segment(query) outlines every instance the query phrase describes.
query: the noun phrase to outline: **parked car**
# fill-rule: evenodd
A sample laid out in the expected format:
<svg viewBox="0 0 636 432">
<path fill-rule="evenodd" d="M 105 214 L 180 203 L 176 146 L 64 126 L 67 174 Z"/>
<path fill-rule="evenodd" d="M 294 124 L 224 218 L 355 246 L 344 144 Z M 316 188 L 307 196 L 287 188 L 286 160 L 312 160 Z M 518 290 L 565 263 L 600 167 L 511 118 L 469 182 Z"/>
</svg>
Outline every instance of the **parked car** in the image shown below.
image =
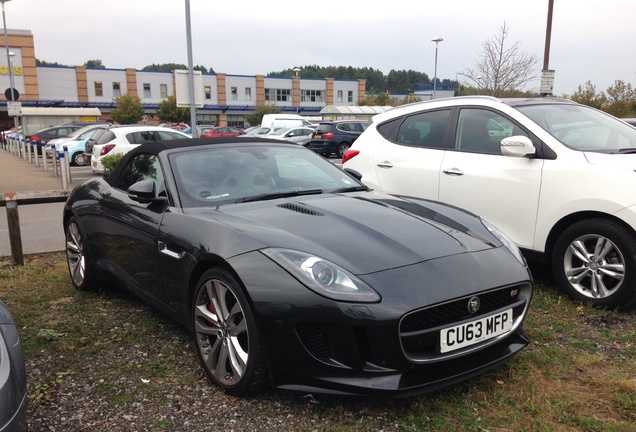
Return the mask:
<svg viewBox="0 0 636 432">
<path fill-rule="evenodd" d="M 339 158 L 343 157 L 344 153 L 356 140 L 371 123 L 367 121 L 351 120 L 342 120 L 338 121 L 320 122 L 314 132 L 311 140 L 309 144 L 309 148 L 314 151 L 327 157 L 335 153 Z"/>
<path fill-rule="evenodd" d="M 266 135 L 274 131 L 272 130 L 274 129 L 267 127 L 258 126 L 256 127 L 249 128 L 249 130 L 245 130 L 243 134 L 239 135 L 244 138 L 259 136 Z"/>
<path fill-rule="evenodd" d="M 27 384 L 26 371 L 18 333 L 14 321 L 6 304 L 0 300 L 0 431 L 15 432 L 27 430 L 26 414 L 27 410 Z"/>
<path fill-rule="evenodd" d="M 110 124 L 106 123 L 101 124 L 89 125 L 77 130 L 69 135 L 68 137 L 53 139 L 48 142 L 45 147 L 45 151 L 49 154 L 53 152 L 61 152 L 66 145 L 68 152 L 70 165 L 81 166 L 88 164 L 83 157 L 86 150 L 86 143 L 101 130 L 105 129 L 111 126 Z"/>
<path fill-rule="evenodd" d="M 101 158 L 107 155 L 118 154 L 124 154 L 143 143 L 149 141 L 154 142 L 168 140 L 180 140 L 184 138 L 192 138 L 187 134 L 170 128 L 166 128 L 155 126 L 149 126 L 132 125 L 128 126 L 112 126 L 104 130 L 92 146 L 91 161 L 91 167 L 93 172 L 103 173 L 103 167 L 101 162 Z"/>
<path fill-rule="evenodd" d="M 219 127 L 214 127 L 210 129 L 206 132 L 201 134 L 202 139 L 203 138 L 226 137 L 232 137 L 242 135 L 243 131 L 240 129 L 227 126 L 217 126 Z"/>
<path fill-rule="evenodd" d="M 261 136 L 263 137 L 273 139 L 282 139 L 293 142 L 300 145 L 307 146 L 311 140 L 315 129 L 308 127 L 296 127 L 292 128 L 281 128 L 269 133 Z"/>
<path fill-rule="evenodd" d="M 97 124 L 100 122 L 75 122 L 73 123 L 66 123 L 42 129 L 30 135 L 25 136 L 27 140 L 40 142 L 43 141 L 46 143 L 53 139 L 68 137 L 74 132 L 90 124 Z M 41 154 L 41 146 L 37 147 L 38 154 Z"/>
<path fill-rule="evenodd" d="M 487 222 L 454 206 L 374 192 L 321 156 L 296 144 L 260 138 L 248 140 L 237 138 L 176 140 L 141 145 L 127 153 L 109 177 L 93 177 L 72 191 L 63 209 L 67 260 L 72 283 L 80 290 L 92 290 L 103 284 L 121 284 L 192 331 L 200 361 L 210 380 L 230 394 L 243 395 L 262 391 L 269 385 L 289 389 L 353 395 L 395 396 L 413 394 L 450 385 L 482 373 L 511 358 L 529 342 L 522 328 L 532 293 L 532 279 L 524 259 L 514 244 Z"/>
<path fill-rule="evenodd" d="M 605 113 L 567 100 L 548 98 L 524 99 L 497 99 L 489 97 L 457 97 L 450 99 L 406 105 L 374 116 L 373 123 L 346 153 L 343 159 L 344 168 L 357 171 L 368 186 L 388 192 L 436 200 L 467 209 L 485 218 L 510 236 L 529 258 L 550 262 L 558 285 L 573 299 L 602 307 L 630 309 L 636 305 L 636 202 L 634 169 L 636 165 L 636 129 Z"/>
<path fill-rule="evenodd" d="M 636 118 L 623 118 L 622 120 L 631 125 L 636 127 Z"/>
</svg>

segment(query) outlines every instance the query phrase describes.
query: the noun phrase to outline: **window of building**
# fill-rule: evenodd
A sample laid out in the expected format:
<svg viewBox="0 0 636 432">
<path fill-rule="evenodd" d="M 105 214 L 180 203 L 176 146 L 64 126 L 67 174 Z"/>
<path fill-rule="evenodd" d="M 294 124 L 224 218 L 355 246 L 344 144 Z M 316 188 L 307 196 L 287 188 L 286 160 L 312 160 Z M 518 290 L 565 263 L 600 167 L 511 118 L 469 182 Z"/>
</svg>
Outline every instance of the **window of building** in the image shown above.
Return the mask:
<svg viewBox="0 0 636 432">
<path fill-rule="evenodd" d="M 343 101 L 343 92 L 342 90 L 338 90 L 337 93 L 337 102 L 342 103 Z"/>
<path fill-rule="evenodd" d="M 151 87 L 150 83 L 144 83 L 143 86 L 144 97 L 146 98 L 150 98 L 152 97 L 151 92 Z"/>
<path fill-rule="evenodd" d="M 211 86 L 206 86 L 204 87 L 205 99 L 211 99 Z"/>
<path fill-rule="evenodd" d="M 167 84 L 160 84 L 160 90 L 161 98 L 164 99 L 168 97 L 168 93 Z"/>
<path fill-rule="evenodd" d="M 265 101 L 291 102 L 291 89 L 273 89 L 265 89 Z"/>
<path fill-rule="evenodd" d="M 349 103 L 353 103 L 353 91 L 348 91 L 348 101 Z"/>
<path fill-rule="evenodd" d="M 94 82 L 95 90 L 95 96 L 103 96 L 103 85 L 102 81 L 96 81 Z"/>
<path fill-rule="evenodd" d="M 247 101 L 251 101 L 252 99 L 251 92 L 251 88 L 247 87 L 246 89 L 245 87 L 245 100 Z"/>
<path fill-rule="evenodd" d="M 233 101 L 237 101 L 238 99 L 238 91 L 237 87 L 231 87 L 231 100 Z"/>
<path fill-rule="evenodd" d="M 199 111 L 197 111 L 197 124 L 203 126 L 213 126 L 218 125 L 218 115 L 214 114 L 199 114 Z"/>
<path fill-rule="evenodd" d="M 118 82 L 113 82 L 113 95 L 114 97 L 118 97 L 121 96 L 121 92 L 120 83 Z"/>
<path fill-rule="evenodd" d="M 243 128 L 245 124 L 244 117 L 243 115 L 228 115 L 227 118 L 228 126 L 235 127 Z"/>
<path fill-rule="evenodd" d="M 322 90 L 301 90 L 301 101 L 304 102 L 324 102 L 325 100 L 325 95 L 324 97 L 325 92 Z"/>
</svg>

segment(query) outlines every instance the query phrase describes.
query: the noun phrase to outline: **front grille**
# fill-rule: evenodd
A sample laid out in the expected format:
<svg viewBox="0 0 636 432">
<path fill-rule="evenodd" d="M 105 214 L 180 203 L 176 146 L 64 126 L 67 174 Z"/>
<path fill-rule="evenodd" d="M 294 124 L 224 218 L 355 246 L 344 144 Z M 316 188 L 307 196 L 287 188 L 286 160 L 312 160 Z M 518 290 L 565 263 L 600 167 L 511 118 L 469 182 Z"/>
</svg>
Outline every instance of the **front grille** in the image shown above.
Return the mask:
<svg viewBox="0 0 636 432">
<path fill-rule="evenodd" d="M 513 330 L 517 327 L 523 319 L 531 296 L 531 289 L 530 285 L 508 287 L 479 294 L 478 295 L 481 305 L 477 313 L 470 313 L 467 306 L 469 300 L 473 295 L 409 313 L 400 321 L 400 338 L 405 355 L 412 361 L 419 362 L 434 361 L 445 357 L 457 355 L 463 351 L 440 354 L 439 349 L 439 339 L 440 329 L 467 321 L 475 320 L 499 311 L 512 308 L 513 312 Z M 481 345 L 490 343 L 492 341 L 486 341 L 463 350 L 472 350 Z"/>
</svg>

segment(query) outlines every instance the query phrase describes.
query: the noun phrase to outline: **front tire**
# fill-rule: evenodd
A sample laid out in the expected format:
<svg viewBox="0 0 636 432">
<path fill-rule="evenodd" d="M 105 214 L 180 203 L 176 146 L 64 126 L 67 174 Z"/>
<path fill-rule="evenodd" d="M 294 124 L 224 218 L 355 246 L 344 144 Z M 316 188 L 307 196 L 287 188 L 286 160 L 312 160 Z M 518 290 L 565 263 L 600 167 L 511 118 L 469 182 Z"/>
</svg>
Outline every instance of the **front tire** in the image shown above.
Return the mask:
<svg viewBox="0 0 636 432">
<path fill-rule="evenodd" d="M 77 222 L 76 218 L 70 218 L 65 228 L 66 238 L 66 249 L 67 263 L 72 282 L 76 289 L 83 291 L 88 291 L 95 290 L 97 287 L 94 275 L 94 271 L 93 264 L 86 247 L 86 242 Z"/>
<path fill-rule="evenodd" d="M 80 152 L 78 152 L 73 155 L 71 159 L 73 165 L 78 166 L 84 166 L 85 164 L 82 153 Z"/>
<path fill-rule="evenodd" d="M 228 272 L 222 269 L 211 269 L 202 275 L 196 287 L 192 309 L 193 325 L 198 355 L 205 371 L 210 380 L 229 394 L 239 396 L 258 393 L 265 389 L 268 384 L 265 357 L 262 351 L 259 333 L 254 317 L 241 287 L 235 278 Z"/>
<path fill-rule="evenodd" d="M 636 236 L 633 231 L 613 221 L 606 219 L 591 219 L 578 222 L 572 225 L 561 234 L 554 248 L 552 262 L 554 275 L 561 288 L 572 298 L 599 307 L 629 309 L 636 305 Z"/>
</svg>

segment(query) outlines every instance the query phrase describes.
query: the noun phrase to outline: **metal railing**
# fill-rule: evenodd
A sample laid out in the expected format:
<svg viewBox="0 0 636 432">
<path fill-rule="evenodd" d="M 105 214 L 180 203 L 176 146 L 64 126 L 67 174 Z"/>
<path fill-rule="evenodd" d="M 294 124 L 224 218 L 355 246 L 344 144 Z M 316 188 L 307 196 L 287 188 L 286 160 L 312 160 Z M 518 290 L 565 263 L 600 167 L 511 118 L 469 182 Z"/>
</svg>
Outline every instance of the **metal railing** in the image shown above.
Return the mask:
<svg viewBox="0 0 636 432">
<path fill-rule="evenodd" d="M 71 190 L 49 190 L 51 191 L 33 192 L 6 192 L 4 195 L 4 200 L 0 200 L 0 207 L 6 207 L 6 211 L 12 262 L 15 265 L 24 265 L 24 256 L 22 246 L 22 241 L 19 217 L 19 205 L 36 204 L 42 204 L 58 202 L 65 202 Z"/>
</svg>

